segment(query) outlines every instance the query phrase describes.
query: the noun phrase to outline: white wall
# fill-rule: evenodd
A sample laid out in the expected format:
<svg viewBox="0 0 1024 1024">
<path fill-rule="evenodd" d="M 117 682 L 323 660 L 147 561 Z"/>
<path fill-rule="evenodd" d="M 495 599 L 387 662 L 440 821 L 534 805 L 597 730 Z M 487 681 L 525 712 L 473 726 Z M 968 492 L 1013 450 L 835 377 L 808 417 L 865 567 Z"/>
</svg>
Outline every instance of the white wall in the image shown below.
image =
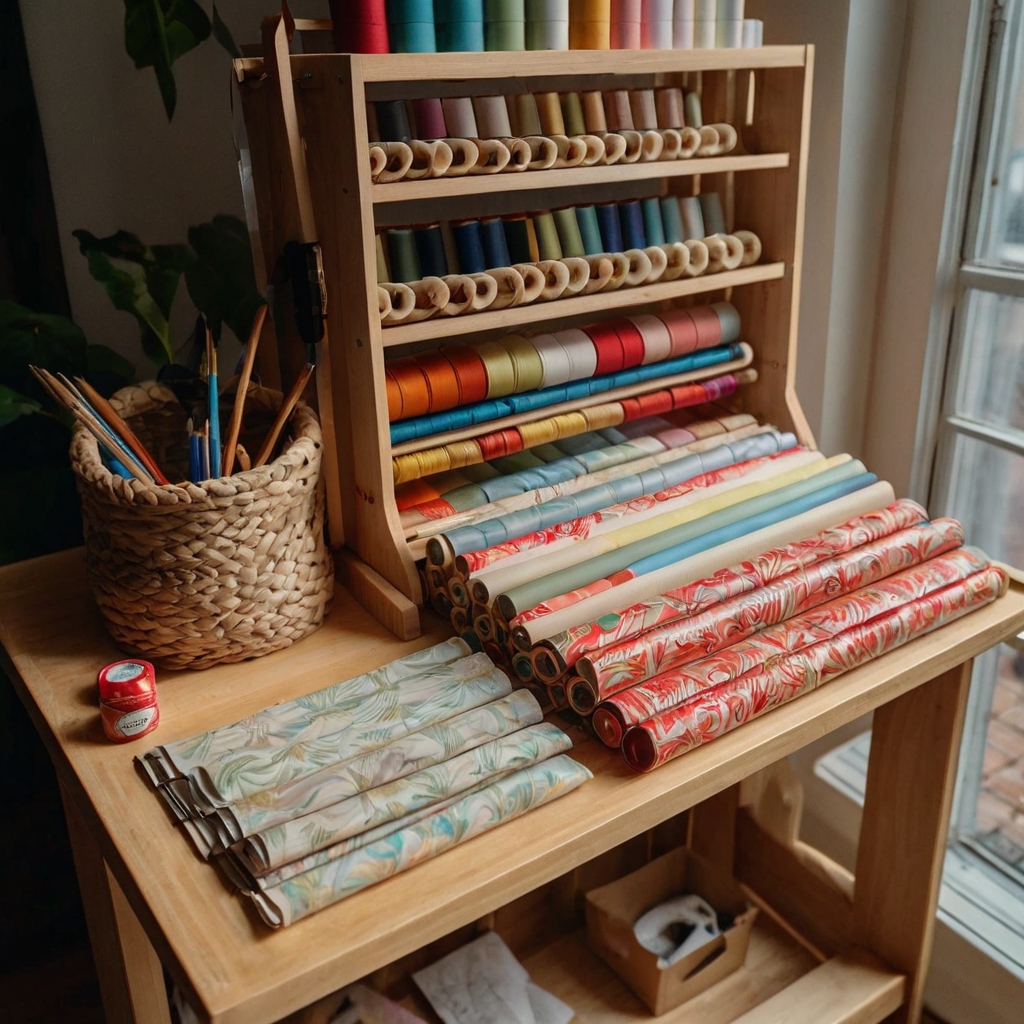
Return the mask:
<svg viewBox="0 0 1024 1024">
<path fill-rule="evenodd" d="M 229 55 L 211 38 L 175 64 L 179 100 L 172 123 L 167 122 L 152 69 L 137 70 L 124 49 L 124 6 L 115 0 L 21 0 L 21 11 L 49 166 L 69 294 L 74 317 L 91 341 L 109 344 L 132 359 L 142 369 L 152 369 L 141 354 L 135 321 L 129 314 L 115 311 L 102 289 L 90 276 L 71 231 L 83 227 L 101 236 L 126 228 L 148 243 L 185 242 L 187 228 L 220 213 L 243 214 L 232 134 Z M 281 8 L 275 0 L 219 0 L 218 9 L 239 43 L 258 40 L 261 17 Z M 178 342 L 186 335 L 195 316 L 182 283 L 173 327 Z M 327 0 L 297 0 L 290 5 L 297 17 L 325 16 Z"/>
</svg>

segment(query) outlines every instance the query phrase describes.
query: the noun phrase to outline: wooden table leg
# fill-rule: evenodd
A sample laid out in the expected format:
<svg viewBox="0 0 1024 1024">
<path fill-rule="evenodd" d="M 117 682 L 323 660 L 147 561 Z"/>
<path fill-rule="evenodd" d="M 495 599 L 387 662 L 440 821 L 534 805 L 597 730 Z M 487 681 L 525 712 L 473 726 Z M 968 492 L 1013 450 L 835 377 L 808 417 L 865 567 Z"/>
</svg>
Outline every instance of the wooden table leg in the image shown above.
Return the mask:
<svg viewBox="0 0 1024 1024">
<path fill-rule="evenodd" d="M 111 873 L 74 801 L 62 787 L 62 796 L 72 849 L 95 963 L 108 1024 L 170 1024 L 170 1014 L 163 972 L 160 962 L 149 940 L 117 882 Z"/>
<path fill-rule="evenodd" d="M 890 1019 L 898 1024 L 917 1024 L 921 1014 L 924 983 L 932 947 L 939 889 L 972 662 L 943 674 L 875 711 L 865 800 L 855 877 L 854 912 L 858 933 L 865 946 L 907 976 L 905 1004 Z"/>
</svg>

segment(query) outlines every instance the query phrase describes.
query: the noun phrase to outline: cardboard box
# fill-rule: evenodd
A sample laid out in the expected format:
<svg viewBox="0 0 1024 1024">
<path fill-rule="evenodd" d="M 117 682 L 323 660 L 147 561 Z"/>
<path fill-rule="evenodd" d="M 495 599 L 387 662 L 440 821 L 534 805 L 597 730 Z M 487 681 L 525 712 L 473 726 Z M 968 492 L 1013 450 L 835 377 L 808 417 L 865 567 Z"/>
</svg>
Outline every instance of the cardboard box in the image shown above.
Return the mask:
<svg viewBox="0 0 1024 1024">
<path fill-rule="evenodd" d="M 655 1015 L 660 1016 L 713 985 L 740 967 L 745 959 L 757 908 L 750 904 L 736 881 L 702 858 L 680 847 L 653 861 L 637 871 L 587 893 L 585 903 L 588 943 L 627 983 Z M 694 892 L 708 902 L 716 911 L 734 916 L 733 926 L 717 938 L 664 970 L 659 969 L 657 955 L 640 946 L 632 926 L 645 912 L 673 897 Z"/>
</svg>

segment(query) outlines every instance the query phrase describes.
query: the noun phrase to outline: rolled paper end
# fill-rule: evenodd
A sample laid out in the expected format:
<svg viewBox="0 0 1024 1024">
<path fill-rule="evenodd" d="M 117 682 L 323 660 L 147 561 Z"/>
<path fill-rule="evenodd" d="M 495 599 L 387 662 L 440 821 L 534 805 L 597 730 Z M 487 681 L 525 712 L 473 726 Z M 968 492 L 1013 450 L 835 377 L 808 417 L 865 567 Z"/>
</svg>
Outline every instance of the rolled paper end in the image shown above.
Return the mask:
<svg viewBox="0 0 1024 1024">
<path fill-rule="evenodd" d="M 478 153 L 477 161 L 470 169 L 470 174 L 496 174 L 500 171 L 504 171 L 512 157 L 507 145 L 498 138 L 474 138 Z"/>
<path fill-rule="evenodd" d="M 369 148 L 370 172 L 372 181 L 376 181 L 379 175 L 385 170 L 388 161 L 387 156 L 383 148 L 377 144 L 371 144 Z"/>
<path fill-rule="evenodd" d="M 450 292 L 448 287 L 441 278 L 429 276 L 413 282 L 408 283 L 415 296 L 415 308 L 408 316 L 408 321 L 416 321 L 426 319 L 436 314 L 447 305 L 450 299 Z"/>
<path fill-rule="evenodd" d="M 634 163 L 640 160 L 643 152 L 643 137 L 641 133 L 631 130 L 622 130 L 617 133 L 622 137 L 625 142 L 625 148 L 623 153 L 620 158 L 620 162 L 626 164 Z"/>
<path fill-rule="evenodd" d="M 738 143 L 738 134 L 736 128 L 729 124 L 725 123 L 717 123 L 711 126 L 717 131 L 719 138 L 717 155 L 723 155 L 732 152 L 736 147 Z"/>
<path fill-rule="evenodd" d="M 658 763 L 658 757 L 655 745 L 649 734 L 642 727 L 638 726 L 627 729 L 622 739 L 622 752 L 627 764 L 635 770 L 646 772 L 655 768 Z"/>
<path fill-rule="evenodd" d="M 429 143 L 432 148 L 432 153 L 430 165 L 430 177 L 442 177 L 447 174 L 454 160 L 454 153 L 445 140 L 435 140 Z"/>
<path fill-rule="evenodd" d="M 452 605 L 449 612 L 449 618 L 454 631 L 460 634 L 472 631 L 475 635 L 475 630 L 471 630 L 470 618 L 466 609 Z M 449 598 L 449 604 L 451 603 Z"/>
<path fill-rule="evenodd" d="M 468 275 L 447 275 L 442 279 L 449 289 L 449 301 L 441 310 L 442 314 L 448 316 L 456 316 L 473 309 L 473 304 L 476 298 L 477 288 L 474 278 Z"/>
<path fill-rule="evenodd" d="M 611 282 L 616 266 L 608 255 L 601 255 L 585 257 L 589 271 L 589 279 L 584 289 L 584 294 L 591 294 L 603 290 Z"/>
<path fill-rule="evenodd" d="M 728 247 L 723 235 L 711 235 L 702 239 L 708 251 L 708 264 L 705 269 L 705 273 L 716 273 L 724 269 L 724 263 L 728 253 Z"/>
<path fill-rule="evenodd" d="M 378 309 L 379 315 L 382 320 L 392 312 L 392 303 L 390 293 L 384 287 L 378 286 Z"/>
<path fill-rule="evenodd" d="M 449 596 L 454 606 L 458 608 L 468 608 L 471 602 L 469 593 L 463 582 L 457 578 L 454 577 L 448 580 L 447 588 Z"/>
<path fill-rule="evenodd" d="M 727 234 L 722 236 L 726 243 L 727 249 L 727 254 L 723 261 L 725 270 L 734 270 L 740 268 L 745 252 L 745 247 L 743 241 L 733 234 Z"/>
<path fill-rule="evenodd" d="M 652 162 L 660 159 L 664 150 L 665 140 L 660 132 L 654 130 L 641 132 L 641 152 L 640 159 L 644 162 Z"/>
<path fill-rule="evenodd" d="M 531 652 L 531 657 L 534 673 L 540 680 L 547 684 L 553 683 L 561 679 L 567 670 L 562 658 L 553 650 L 543 646 L 535 646 Z"/>
<path fill-rule="evenodd" d="M 658 129 L 663 141 L 663 147 L 661 155 L 661 160 L 675 160 L 679 158 L 681 154 L 683 146 L 683 141 L 680 132 L 672 128 Z"/>
<path fill-rule="evenodd" d="M 697 155 L 699 149 L 701 144 L 701 136 L 698 129 L 691 127 L 685 127 L 678 129 L 681 139 L 681 149 L 679 155 L 680 159 L 687 159 Z"/>
<path fill-rule="evenodd" d="M 537 264 L 544 277 L 544 286 L 540 295 L 540 300 L 549 301 L 560 298 L 565 292 L 570 280 L 570 273 L 568 267 L 560 260 L 541 260 Z"/>
<path fill-rule="evenodd" d="M 520 267 L 494 268 L 486 272 L 495 282 L 495 297 L 491 304 L 491 308 L 496 309 L 506 308 L 510 306 L 522 304 L 525 300 L 526 287 L 524 277 Z"/>
<path fill-rule="evenodd" d="M 585 258 L 577 257 L 563 257 L 561 261 L 567 268 L 569 272 L 569 280 L 565 290 L 568 295 L 576 295 L 583 291 L 590 280 L 590 264 Z"/>
<path fill-rule="evenodd" d="M 534 682 L 534 676 L 532 662 L 528 654 L 521 652 L 513 656 L 512 661 L 513 670 L 520 681 L 526 683 Z"/>
<path fill-rule="evenodd" d="M 573 710 L 580 714 L 585 716 L 592 713 L 598 701 L 596 691 L 590 682 L 579 676 L 571 676 L 565 684 L 566 697 Z"/>
<path fill-rule="evenodd" d="M 609 291 L 616 290 L 626 284 L 632 267 L 630 256 L 625 253 L 610 253 L 605 255 L 611 261 L 613 268 L 612 275 L 605 288 Z"/>
<path fill-rule="evenodd" d="M 383 316 L 383 323 L 388 324 L 398 323 L 407 319 L 416 307 L 416 296 L 413 290 L 407 285 L 403 283 L 384 283 L 379 286 L 389 294 L 391 308 L 388 313 Z"/>
<path fill-rule="evenodd" d="M 711 156 L 716 155 L 719 151 L 720 141 L 720 137 L 716 128 L 710 125 L 705 125 L 698 130 L 701 138 L 701 143 L 697 152 L 697 156 Z"/>
<path fill-rule="evenodd" d="M 480 604 L 489 605 L 490 601 L 490 597 L 488 589 L 485 583 L 480 580 L 470 580 L 469 583 L 471 594 L 474 601 Z M 459 564 L 458 559 L 456 559 L 456 564 Z"/>
<path fill-rule="evenodd" d="M 471 308 L 475 311 L 483 310 L 491 307 L 497 298 L 499 290 L 498 283 L 492 273 L 477 273 L 470 276 L 474 282 L 476 291 Z"/>
<path fill-rule="evenodd" d="M 529 165 L 529 170 L 539 170 L 552 168 L 558 158 L 558 148 L 554 141 L 544 136 L 528 136 L 523 139 L 529 146 L 531 151 L 531 159 Z"/>
<path fill-rule="evenodd" d="M 686 240 L 683 244 L 688 248 L 690 256 L 689 263 L 684 274 L 689 277 L 701 276 L 706 271 L 710 257 L 707 245 L 701 239 Z"/>
<path fill-rule="evenodd" d="M 656 246 L 651 246 L 643 250 L 651 264 L 651 270 L 644 282 L 646 284 L 651 284 L 656 282 L 662 278 L 667 268 L 668 258 L 666 253 L 662 247 Z"/>
<path fill-rule="evenodd" d="M 619 133 L 607 133 L 601 138 L 604 148 L 604 154 L 601 162 L 605 165 L 613 165 L 622 161 L 627 149 L 627 143 L 625 138 Z"/>
<path fill-rule="evenodd" d="M 412 160 L 405 176 L 412 181 L 430 177 L 434 160 L 434 143 L 411 139 L 407 144 L 412 152 Z"/>
<path fill-rule="evenodd" d="M 432 565 L 443 566 L 452 554 L 450 546 L 447 541 L 443 536 L 439 536 L 430 538 L 427 543 L 426 550 L 428 560 Z"/>
<path fill-rule="evenodd" d="M 506 171 L 523 171 L 529 168 L 532 158 L 532 152 L 530 146 L 523 138 L 504 138 L 500 140 L 510 152 L 510 159 L 505 168 Z"/>
<path fill-rule="evenodd" d="M 762 245 L 761 241 L 757 235 L 750 231 L 744 230 L 738 230 L 734 234 L 737 239 L 743 244 L 744 251 L 740 266 L 749 266 L 757 263 L 762 254 Z"/>
<path fill-rule="evenodd" d="M 579 166 L 583 163 L 587 155 L 587 148 L 585 142 L 580 137 L 568 137 L 564 135 L 553 135 L 550 140 L 555 143 L 558 155 L 555 163 L 556 167 L 569 168 Z"/>
<path fill-rule="evenodd" d="M 673 281 L 683 276 L 690 262 L 690 251 L 681 241 L 672 243 L 667 243 L 661 247 L 666 254 L 666 267 L 662 279 L 668 281 Z"/>
<path fill-rule="evenodd" d="M 496 605 L 499 612 L 506 620 L 510 621 L 515 617 L 516 613 L 515 605 L 506 594 L 499 595 L 494 603 Z M 528 652 L 531 646 L 528 637 L 525 646 L 520 646 L 520 642 L 517 638 L 520 632 L 520 626 L 513 630 L 513 641 L 519 649 Z"/>
<path fill-rule="evenodd" d="M 635 287 L 646 282 L 652 270 L 651 260 L 642 249 L 627 249 L 624 254 L 628 261 L 629 265 L 625 280 L 625 284 L 630 287 Z"/>
<path fill-rule="evenodd" d="M 520 275 L 523 282 L 524 290 L 520 301 L 524 304 L 532 303 L 540 297 L 546 284 L 545 276 L 538 266 L 528 263 L 526 264 L 515 264 L 512 269 Z"/>
<path fill-rule="evenodd" d="M 591 719 L 592 726 L 599 739 L 607 746 L 614 749 L 619 748 L 622 742 L 624 731 L 623 725 L 617 716 L 611 705 L 601 704 L 595 710 Z"/>
<path fill-rule="evenodd" d="M 586 134 L 579 137 L 586 147 L 586 154 L 582 162 L 584 166 L 592 166 L 604 161 L 606 154 L 606 149 L 604 141 L 597 135 Z"/>
<path fill-rule="evenodd" d="M 402 142 L 373 143 L 373 148 L 378 148 L 384 153 L 386 161 L 384 169 L 378 173 L 376 179 L 377 183 L 385 183 L 402 180 L 407 174 L 413 162 L 414 155 L 410 146 Z"/>
<path fill-rule="evenodd" d="M 461 176 L 469 173 L 479 160 L 480 156 L 479 148 L 474 140 L 463 138 L 446 138 L 444 142 L 452 152 L 452 161 L 446 173 L 449 177 Z"/>
</svg>

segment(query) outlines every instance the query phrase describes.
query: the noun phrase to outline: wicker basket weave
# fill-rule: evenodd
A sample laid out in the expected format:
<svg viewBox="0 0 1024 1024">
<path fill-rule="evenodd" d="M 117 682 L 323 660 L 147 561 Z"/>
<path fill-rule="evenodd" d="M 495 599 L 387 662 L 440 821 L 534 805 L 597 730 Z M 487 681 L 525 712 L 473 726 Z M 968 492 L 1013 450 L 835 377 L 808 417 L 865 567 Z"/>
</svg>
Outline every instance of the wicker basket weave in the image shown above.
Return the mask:
<svg viewBox="0 0 1024 1024">
<path fill-rule="evenodd" d="M 314 411 L 300 402 L 290 420 L 294 441 L 280 457 L 260 468 L 197 484 L 157 486 L 113 476 L 101 462 L 95 439 L 81 425 L 75 428 L 70 451 L 82 504 L 88 580 L 112 637 L 126 652 L 147 657 L 165 668 L 199 668 L 261 656 L 287 646 L 318 628 L 330 607 L 334 583 L 332 561 L 324 539 L 324 505 L 320 474 L 323 438 Z M 148 384 L 120 390 L 110 401 L 149 449 L 169 479 L 183 479 L 187 453 L 185 415 L 169 390 L 160 385 Z M 264 409 L 270 416 L 280 406 L 281 394 L 254 388 L 247 397 L 247 411 Z"/>
</svg>

